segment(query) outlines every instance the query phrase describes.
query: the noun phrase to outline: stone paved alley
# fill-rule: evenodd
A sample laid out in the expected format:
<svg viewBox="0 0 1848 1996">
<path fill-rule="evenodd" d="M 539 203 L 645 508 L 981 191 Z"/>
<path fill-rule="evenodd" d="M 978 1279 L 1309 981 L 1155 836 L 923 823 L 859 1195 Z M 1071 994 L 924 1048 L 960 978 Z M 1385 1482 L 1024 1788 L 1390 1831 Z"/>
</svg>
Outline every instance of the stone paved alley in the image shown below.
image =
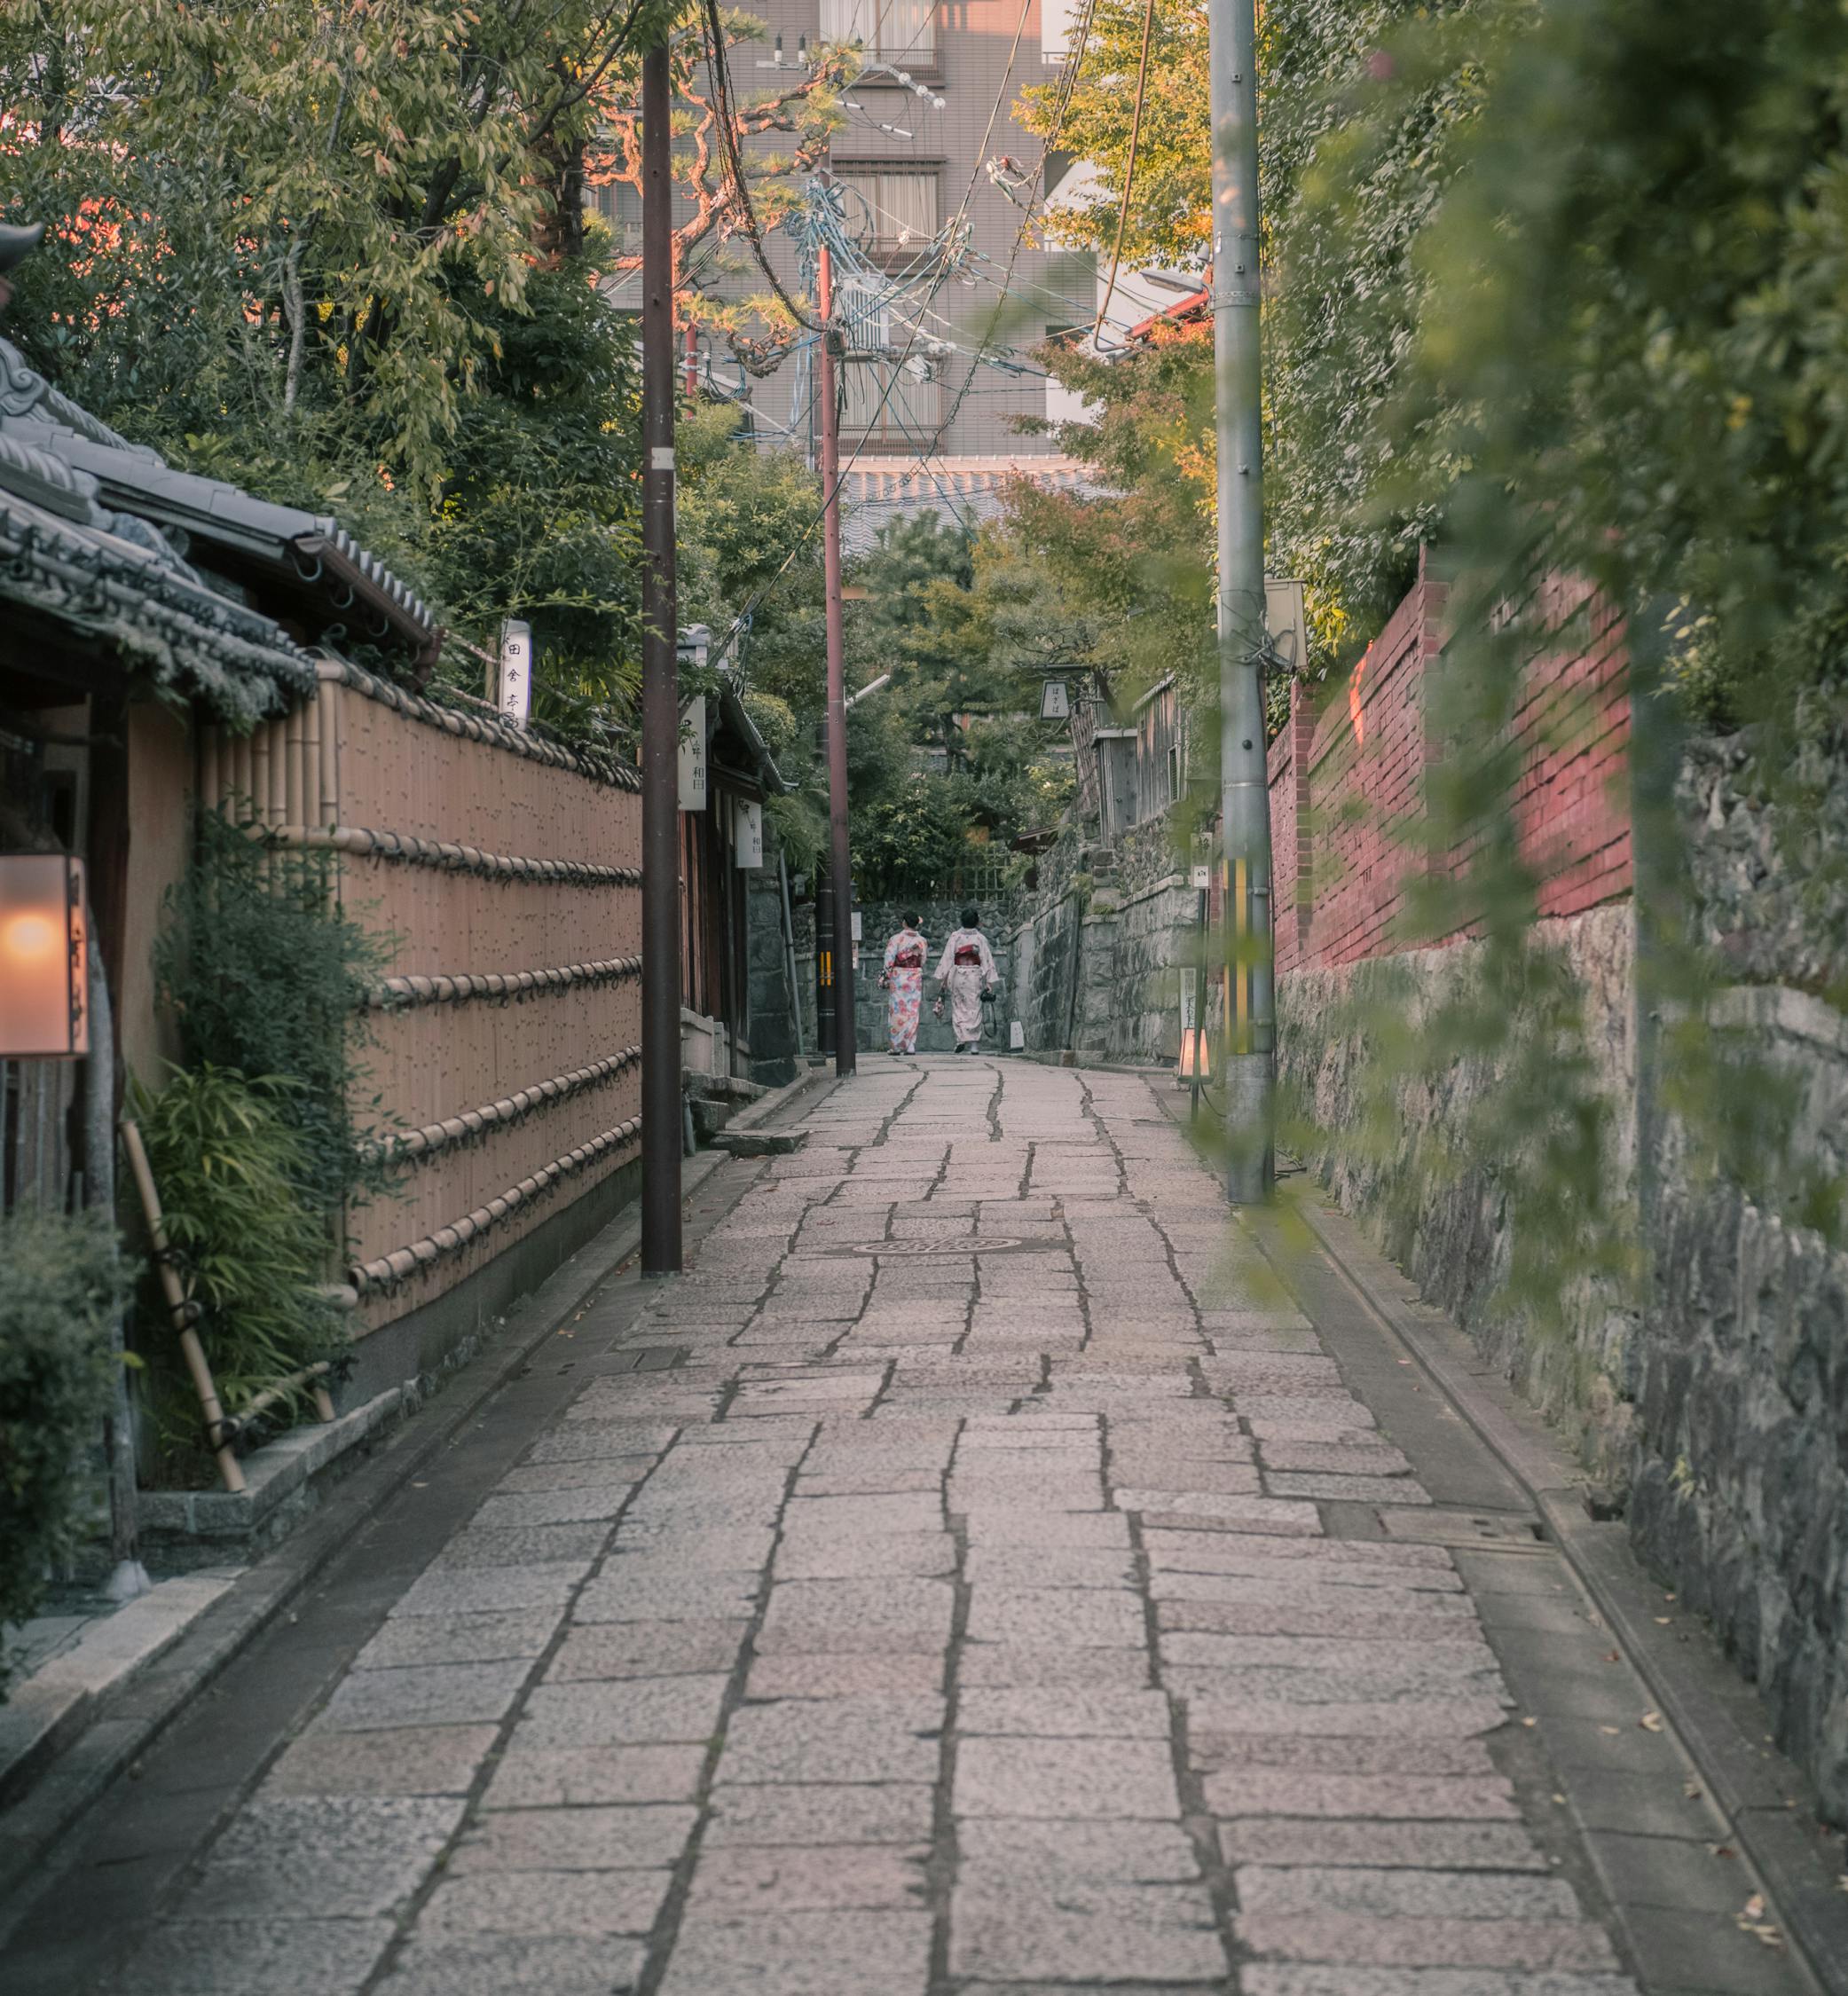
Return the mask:
<svg viewBox="0 0 1848 1996">
<path fill-rule="evenodd" d="M 426 1476 L 386 1508 L 297 1613 L 289 1653 L 259 1644 L 60 1857 L 61 1870 L 13 1933 L 13 1992 L 132 1990 L 139 1996 L 1026 1996 L 1106 1986 L 1131 1996 L 1616 1996 L 1639 1988 L 1785 1992 L 1811 1984 L 1739 1916 L 1753 1886 L 1559 1559 L 1523 1528 L 1441 1407 L 1378 1425 L 1410 1390 L 1392 1361 L 1338 1363 L 1274 1282 L 1148 1080 L 977 1059 L 878 1063 L 800 1113 L 812 1136 L 795 1155 L 721 1166 L 689 1274 L 668 1286 L 612 1282 Z M 1449 1545 L 1447 1488 L 1512 1529 Z"/>
</svg>

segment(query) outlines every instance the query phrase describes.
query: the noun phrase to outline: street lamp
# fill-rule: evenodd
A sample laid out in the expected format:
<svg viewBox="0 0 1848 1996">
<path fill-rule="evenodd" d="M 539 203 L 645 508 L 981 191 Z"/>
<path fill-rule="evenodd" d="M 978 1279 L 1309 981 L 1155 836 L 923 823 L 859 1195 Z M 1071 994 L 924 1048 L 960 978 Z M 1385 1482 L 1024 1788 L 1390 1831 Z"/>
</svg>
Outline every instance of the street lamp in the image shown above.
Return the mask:
<svg viewBox="0 0 1848 1996">
<path fill-rule="evenodd" d="M 63 854 L 0 856 L 0 1058 L 69 1058 L 89 1053 L 88 925 L 85 917 L 83 864 Z"/>
</svg>

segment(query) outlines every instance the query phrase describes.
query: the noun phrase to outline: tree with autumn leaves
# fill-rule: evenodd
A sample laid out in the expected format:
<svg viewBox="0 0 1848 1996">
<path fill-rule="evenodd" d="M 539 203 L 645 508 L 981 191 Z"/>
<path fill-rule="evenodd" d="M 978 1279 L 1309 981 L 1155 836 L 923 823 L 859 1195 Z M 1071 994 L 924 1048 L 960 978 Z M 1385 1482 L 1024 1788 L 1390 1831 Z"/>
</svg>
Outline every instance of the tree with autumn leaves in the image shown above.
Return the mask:
<svg viewBox="0 0 1848 1996">
<path fill-rule="evenodd" d="M 671 34 L 686 216 L 674 235 L 688 315 L 732 333 L 752 358 L 787 339 L 790 318 L 776 302 L 696 303 L 692 259 L 712 264 L 748 221 L 727 162 L 700 20 L 671 0 L 489 0 L 466 10 L 408 0 L 230 1 L 203 8 L 156 0 L 37 0 L 0 16 L 0 214 L 51 224 L 51 244 L 22 271 L 8 332 L 61 388 L 119 428 L 195 468 L 342 518 L 479 646 L 508 611 L 531 617 L 540 639 L 542 713 L 567 727 L 608 713 L 633 683 L 636 655 L 639 425 L 633 324 L 603 305 L 597 287 L 633 260 L 581 215 L 585 185 L 636 175 L 640 51 Z M 798 81 L 736 105 L 757 227 L 775 223 L 823 149 L 851 52 L 836 51 Z M 464 652 L 447 669 L 478 685 L 481 667 Z M 725 16 L 727 41 L 756 31 L 748 15 Z"/>
</svg>

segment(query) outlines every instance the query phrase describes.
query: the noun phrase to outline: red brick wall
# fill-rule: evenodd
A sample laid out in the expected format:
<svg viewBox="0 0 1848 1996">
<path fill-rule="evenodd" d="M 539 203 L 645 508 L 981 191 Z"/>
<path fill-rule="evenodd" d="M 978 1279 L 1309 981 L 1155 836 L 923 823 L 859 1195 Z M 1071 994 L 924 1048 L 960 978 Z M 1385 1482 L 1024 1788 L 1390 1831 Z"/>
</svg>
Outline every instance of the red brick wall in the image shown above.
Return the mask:
<svg viewBox="0 0 1848 1996">
<path fill-rule="evenodd" d="M 1405 921 L 1408 888 L 1427 867 L 1460 874 L 1467 854 L 1430 855 L 1424 841 L 1426 769 L 1437 750 L 1427 681 L 1443 643 L 1444 587 L 1421 562 L 1419 578 L 1344 687 L 1316 716 L 1298 688 L 1290 725 L 1270 749 L 1278 970 L 1344 964 L 1428 942 Z M 1592 609 L 1585 642 L 1539 653 L 1527 667 L 1513 726 L 1522 754 L 1510 805 L 1525 853 L 1539 875 L 1542 915 L 1572 915 L 1630 892 L 1631 853 L 1624 775 L 1629 718 L 1621 625 L 1613 615 Z M 1530 608 L 1537 628 L 1584 630 L 1586 593 L 1565 578 L 1546 578 Z"/>
</svg>

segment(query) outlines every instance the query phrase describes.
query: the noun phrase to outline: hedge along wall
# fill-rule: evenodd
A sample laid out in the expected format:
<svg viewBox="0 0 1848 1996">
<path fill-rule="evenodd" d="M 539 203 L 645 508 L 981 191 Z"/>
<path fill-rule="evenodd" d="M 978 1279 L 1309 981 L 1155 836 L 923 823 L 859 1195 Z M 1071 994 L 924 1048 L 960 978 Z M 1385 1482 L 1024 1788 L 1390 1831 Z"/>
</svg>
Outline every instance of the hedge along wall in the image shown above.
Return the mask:
<svg viewBox="0 0 1848 1996">
<path fill-rule="evenodd" d="M 1280 1071 L 1314 1167 L 1429 1297 L 1456 1316 L 1545 1409 L 1570 1426 L 1585 1459 L 1615 1482 L 1625 1476 L 1636 1365 L 1634 1301 L 1606 1277 L 1574 1271 L 1562 1288 L 1555 1323 L 1542 1327 L 1509 1310 L 1499 1293 L 1524 1226 L 1522 1195 L 1469 1133 L 1508 1085 L 1508 1062 L 1530 1020 L 1508 1018 L 1508 1043 L 1496 1051 L 1419 1063 L 1420 1071 L 1385 1077 L 1378 1059 L 1385 1026 L 1419 1041 L 1426 1018 L 1467 989 L 1478 956 L 1467 931 L 1431 943 L 1405 921 L 1408 891 L 1426 867 L 1461 878 L 1472 860 L 1468 843 L 1439 852 L 1426 834 L 1427 774 L 1443 749 L 1444 586 L 1423 562 L 1418 581 L 1347 684 L 1317 714 L 1300 693 L 1269 758 L 1276 874 Z M 1565 578 L 1544 578 L 1525 619 L 1538 633 L 1575 630 L 1583 642 L 1535 648 L 1513 704 L 1518 771 L 1506 803 L 1538 886 L 1534 944 L 1563 963 L 1578 1003 L 1577 1038 L 1589 1086 L 1608 1111 L 1603 1158 L 1609 1206 L 1622 1209 L 1633 1195 L 1636 1148 L 1631 845 L 1625 770 L 1629 716 L 1621 630 Z M 1381 1116 L 1381 1080 L 1391 1091 L 1390 1116 Z"/>
<path fill-rule="evenodd" d="M 640 797 L 637 774 L 623 766 L 600 766 L 484 716 L 461 715 L 398 690 L 341 661 L 322 664 L 317 700 L 240 739 L 209 730 L 201 746 L 201 790 L 208 804 L 248 798 L 271 837 L 338 851 L 342 903 L 372 931 L 396 939 L 390 977 L 371 996 L 362 1119 L 385 1127 L 403 1164 L 397 1195 L 379 1198 L 350 1214 L 350 1280 L 359 1291 L 361 1340 L 444 1296 L 638 1158 L 640 1133 Z"/>
</svg>

